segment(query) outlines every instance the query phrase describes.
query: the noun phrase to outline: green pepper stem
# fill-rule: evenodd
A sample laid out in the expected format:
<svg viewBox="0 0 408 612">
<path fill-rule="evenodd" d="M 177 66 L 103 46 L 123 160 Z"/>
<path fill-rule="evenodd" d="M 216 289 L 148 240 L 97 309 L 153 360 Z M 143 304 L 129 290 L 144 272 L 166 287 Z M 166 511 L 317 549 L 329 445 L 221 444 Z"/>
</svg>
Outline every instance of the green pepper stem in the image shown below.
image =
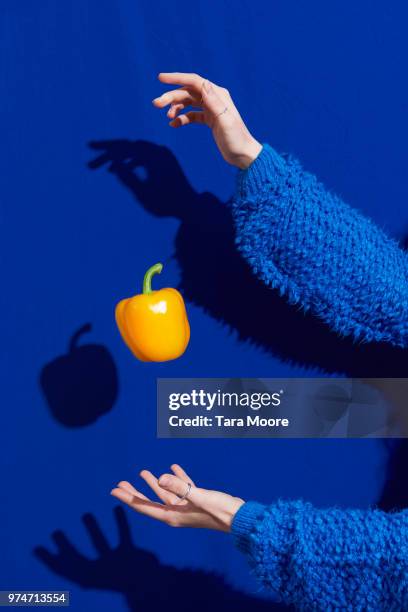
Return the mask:
<svg viewBox="0 0 408 612">
<path fill-rule="evenodd" d="M 143 294 L 148 294 L 152 293 L 151 283 L 152 281 L 152 277 L 156 274 L 158 274 L 162 272 L 163 266 L 161 263 L 157 263 L 149 268 L 145 274 L 143 281 Z"/>
</svg>

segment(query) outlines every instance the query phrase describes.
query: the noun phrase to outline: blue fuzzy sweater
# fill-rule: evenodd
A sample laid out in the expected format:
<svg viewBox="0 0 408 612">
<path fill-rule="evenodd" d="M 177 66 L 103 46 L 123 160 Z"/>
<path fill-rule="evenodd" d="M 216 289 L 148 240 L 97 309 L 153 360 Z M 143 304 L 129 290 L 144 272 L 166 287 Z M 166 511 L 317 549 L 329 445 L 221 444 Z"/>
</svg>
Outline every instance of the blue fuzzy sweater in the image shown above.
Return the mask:
<svg viewBox="0 0 408 612">
<path fill-rule="evenodd" d="M 316 509 L 305 502 L 286 502 L 281 501 L 267 507 L 255 502 L 248 502 L 240 508 L 233 520 L 232 531 L 236 544 L 248 557 L 255 574 L 262 584 L 273 591 L 283 603 L 295 605 L 296 609 L 304 611 L 313 610 L 327 612 L 336 610 L 390 612 L 408 610 L 408 511 L 391 514 L 378 510 L 364 511 L 360 510 Z"/>
<path fill-rule="evenodd" d="M 259 277 L 291 302 L 311 311 L 340 335 L 350 335 L 359 341 L 384 341 L 402 347 L 408 347 L 408 258 L 406 253 L 369 220 L 328 191 L 294 159 L 280 156 L 266 143 L 260 154 L 247 170 L 239 172 L 236 193 L 231 203 L 238 248 Z M 256 575 L 264 586 L 273 590 L 280 601 L 302 610 L 398 611 L 408 609 L 408 510 L 396 513 L 387 513 L 377 510 L 314 509 L 309 503 L 280 501 L 270 506 L 249 502 L 243 505 L 234 518 L 232 532 L 237 547 L 247 555 Z"/>
<path fill-rule="evenodd" d="M 385 341 L 401 347 L 408 347 L 408 256 L 395 241 L 386 236 L 376 225 L 324 188 L 313 175 L 304 171 L 295 159 L 278 155 L 269 145 L 265 144 L 260 154 L 248 169 L 239 172 L 236 193 L 231 203 L 236 232 L 237 247 L 261 280 L 276 289 L 292 303 L 312 312 L 319 317 L 340 335 L 352 335 L 357 341 Z"/>
</svg>

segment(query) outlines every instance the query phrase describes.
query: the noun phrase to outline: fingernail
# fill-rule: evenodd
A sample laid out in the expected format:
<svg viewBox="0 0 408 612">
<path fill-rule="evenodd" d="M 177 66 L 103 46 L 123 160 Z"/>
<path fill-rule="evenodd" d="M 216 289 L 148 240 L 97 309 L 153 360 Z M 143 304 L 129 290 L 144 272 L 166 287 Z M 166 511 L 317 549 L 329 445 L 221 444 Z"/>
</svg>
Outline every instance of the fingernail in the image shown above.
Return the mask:
<svg viewBox="0 0 408 612">
<path fill-rule="evenodd" d="M 169 477 L 167 476 L 161 476 L 159 480 L 159 485 L 162 486 L 167 486 L 169 483 Z"/>
</svg>

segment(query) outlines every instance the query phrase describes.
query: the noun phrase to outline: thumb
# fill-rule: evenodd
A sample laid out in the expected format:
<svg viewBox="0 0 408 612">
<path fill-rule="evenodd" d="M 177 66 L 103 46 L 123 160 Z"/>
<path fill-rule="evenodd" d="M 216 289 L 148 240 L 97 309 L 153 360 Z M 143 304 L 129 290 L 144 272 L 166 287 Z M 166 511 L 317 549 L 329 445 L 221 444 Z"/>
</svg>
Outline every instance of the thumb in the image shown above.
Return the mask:
<svg viewBox="0 0 408 612">
<path fill-rule="evenodd" d="M 202 490 L 192 485 L 190 488 L 189 484 L 178 477 L 170 474 L 164 474 L 159 479 L 158 483 L 160 487 L 176 495 L 181 498 L 188 492 L 187 498 L 186 499 L 191 502 L 197 507 L 201 508 L 203 504 L 203 499 L 204 495 Z"/>
<path fill-rule="evenodd" d="M 203 105 L 205 106 L 205 110 L 214 118 L 220 114 L 225 108 L 226 104 L 221 98 L 214 85 L 211 81 L 205 80 L 202 87 L 202 95 Z"/>
</svg>

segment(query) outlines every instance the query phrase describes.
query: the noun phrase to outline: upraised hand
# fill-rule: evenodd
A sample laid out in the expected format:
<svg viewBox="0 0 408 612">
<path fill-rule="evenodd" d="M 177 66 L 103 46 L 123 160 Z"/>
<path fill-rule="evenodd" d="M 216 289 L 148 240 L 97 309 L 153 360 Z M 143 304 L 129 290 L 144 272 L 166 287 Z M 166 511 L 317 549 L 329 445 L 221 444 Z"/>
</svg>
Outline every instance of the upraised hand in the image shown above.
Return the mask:
<svg viewBox="0 0 408 612">
<path fill-rule="evenodd" d="M 163 474 L 158 480 L 149 470 L 144 470 L 139 474 L 163 503 L 159 503 L 151 500 L 126 481 L 122 481 L 110 492 L 114 497 L 123 502 L 139 513 L 149 516 L 174 527 L 188 527 L 205 528 L 229 532 L 231 528 L 233 517 L 244 502 L 242 499 L 221 492 L 203 489 L 195 486 L 194 482 L 179 465 L 175 464 L 171 466 L 172 474 Z"/>
<path fill-rule="evenodd" d="M 153 104 L 158 108 L 170 107 L 166 114 L 170 120 L 169 126 L 176 128 L 195 123 L 207 125 L 212 131 L 214 139 L 224 159 L 229 163 L 242 169 L 247 168 L 260 153 L 262 146 L 250 133 L 238 111 L 232 99 L 228 90 L 211 82 L 198 74 L 174 72 L 175 73 L 161 73 L 157 76 L 161 82 L 171 85 L 178 85 L 178 88 L 168 91 L 153 100 Z M 181 114 L 188 106 L 199 110 L 190 110 Z"/>
</svg>

